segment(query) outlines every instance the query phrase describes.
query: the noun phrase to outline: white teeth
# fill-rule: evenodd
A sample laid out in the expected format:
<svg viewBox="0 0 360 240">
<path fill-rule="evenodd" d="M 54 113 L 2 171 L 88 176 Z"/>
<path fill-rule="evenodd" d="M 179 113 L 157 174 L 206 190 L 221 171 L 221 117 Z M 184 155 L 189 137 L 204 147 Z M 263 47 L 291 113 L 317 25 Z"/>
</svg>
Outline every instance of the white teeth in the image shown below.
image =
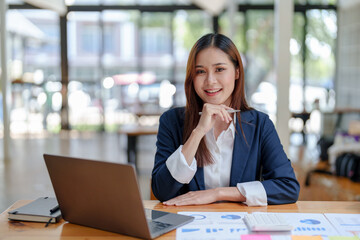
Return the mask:
<svg viewBox="0 0 360 240">
<path fill-rule="evenodd" d="M 211 93 L 219 92 L 221 89 L 217 89 L 219 90 L 205 90 L 206 92 Z"/>
</svg>

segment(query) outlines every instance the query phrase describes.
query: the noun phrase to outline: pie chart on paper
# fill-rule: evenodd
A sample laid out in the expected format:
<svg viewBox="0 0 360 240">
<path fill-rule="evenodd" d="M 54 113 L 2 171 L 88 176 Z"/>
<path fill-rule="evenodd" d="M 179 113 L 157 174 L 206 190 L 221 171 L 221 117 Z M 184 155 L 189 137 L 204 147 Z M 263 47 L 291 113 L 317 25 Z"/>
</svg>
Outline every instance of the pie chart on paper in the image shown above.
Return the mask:
<svg viewBox="0 0 360 240">
<path fill-rule="evenodd" d="M 238 215 L 234 215 L 230 214 L 229 215 L 225 215 L 221 216 L 221 218 L 226 219 L 232 220 L 236 220 L 241 218 L 242 217 Z"/>
</svg>

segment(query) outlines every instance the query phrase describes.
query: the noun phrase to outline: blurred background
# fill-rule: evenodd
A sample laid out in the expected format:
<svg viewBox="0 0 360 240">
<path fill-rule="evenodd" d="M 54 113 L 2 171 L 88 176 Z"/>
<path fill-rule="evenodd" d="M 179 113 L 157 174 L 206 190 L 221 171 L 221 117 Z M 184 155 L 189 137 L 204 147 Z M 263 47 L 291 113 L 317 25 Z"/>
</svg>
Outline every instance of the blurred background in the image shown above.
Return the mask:
<svg viewBox="0 0 360 240">
<path fill-rule="evenodd" d="M 332 145 L 338 133 L 349 133 L 349 126 L 355 126 L 345 140 L 355 144 L 350 150 L 357 151 L 359 142 L 356 122 L 360 119 L 360 104 L 358 98 L 360 87 L 360 18 L 357 14 L 360 10 L 360 0 L 293 0 L 293 16 L 289 20 L 292 31 L 289 44 L 290 64 L 288 84 L 288 109 L 280 108 L 278 101 L 279 89 L 275 67 L 276 51 L 276 13 L 275 8 L 279 1 L 269 0 L 225 0 L 221 1 L 181 0 L 80 0 L 34 1 L 5 0 L 2 6 L 4 15 L 1 41 L 6 43 L 6 48 L 2 48 L 2 67 L 7 69 L 1 76 L 2 87 L 0 117 L 0 131 L 3 156 L 0 156 L 0 211 L 19 198 L 33 198 L 42 194 L 53 194 L 41 156 L 44 152 L 120 162 L 129 162 L 136 165 L 144 200 L 149 198 L 150 175 L 155 151 L 156 133 L 159 116 L 170 108 L 185 105 L 184 82 L 186 65 L 189 52 L 196 40 L 206 33 L 217 32 L 230 36 L 240 51 L 245 69 L 246 97 L 251 106 L 270 115 L 276 126 L 285 128 L 290 146 L 284 145 L 296 171 L 299 181 L 305 181 L 306 174 L 324 162 L 329 163 L 329 155 L 320 157 L 324 152 L 319 141 L 326 139 Z M 302 188 L 300 200 L 359 200 L 360 185 L 346 178 L 344 183 L 334 176 L 313 176 L 312 186 Z M 282 111 L 290 113 L 285 125 L 277 125 L 277 114 Z M 318 190 L 325 187 L 334 189 L 337 185 L 340 191 L 320 197 Z M 23 176 L 21 181 L 13 179 Z"/>
</svg>

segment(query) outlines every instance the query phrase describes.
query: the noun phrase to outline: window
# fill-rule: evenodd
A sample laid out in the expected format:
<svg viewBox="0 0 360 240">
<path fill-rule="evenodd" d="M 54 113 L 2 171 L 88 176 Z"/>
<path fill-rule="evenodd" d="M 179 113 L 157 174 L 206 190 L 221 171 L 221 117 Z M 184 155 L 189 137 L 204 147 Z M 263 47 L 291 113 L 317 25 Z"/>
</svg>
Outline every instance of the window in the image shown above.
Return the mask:
<svg viewBox="0 0 360 240">
<path fill-rule="evenodd" d="M 60 130 L 60 115 L 59 113 L 62 101 L 60 92 L 61 88 L 60 78 L 61 79 L 59 48 L 60 37 L 59 34 L 59 17 L 56 13 L 46 10 L 8 10 L 7 15 L 7 20 L 9 32 L 9 39 L 8 43 L 10 64 L 10 79 L 12 83 L 12 106 L 10 114 L 10 129 L 12 134 L 26 134 L 30 133 L 37 134 L 41 133 L 45 130 L 56 132 Z"/>
<path fill-rule="evenodd" d="M 323 110 L 332 110 L 333 106 L 330 90 L 331 92 L 334 87 L 335 71 L 335 53 L 337 33 L 337 20 L 336 13 L 331 10 L 311 10 L 307 12 L 308 23 L 306 39 L 307 53 L 305 66 L 306 72 L 306 86 L 305 93 L 306 99 L 305 110 L 312 111 L 314 101 L 319 97 L 320 103 L 320 108 Z M 314 90 L 319 93 L 315 95 Z"/>
</svg>

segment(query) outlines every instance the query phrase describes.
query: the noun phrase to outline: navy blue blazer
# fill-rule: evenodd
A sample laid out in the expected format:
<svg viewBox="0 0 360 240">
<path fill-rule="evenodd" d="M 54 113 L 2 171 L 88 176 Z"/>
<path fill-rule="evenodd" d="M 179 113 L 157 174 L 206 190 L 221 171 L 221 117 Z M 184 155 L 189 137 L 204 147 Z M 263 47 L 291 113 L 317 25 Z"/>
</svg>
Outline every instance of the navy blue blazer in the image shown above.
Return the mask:
<svg viewBox="0 0 360 240">
<path fill-rule="evenodd" d="M 283 204 L 296 202 L 298 198 L 300 187 L 295 175 L 290 161 L 287 157 L 284 151 L 274 126 L 268 115 L 255 110 L 241 112 L 241 123 L 247 142 L 245 141 L 240 128 L 239 121 L 237 121 L 233 152 L 230 181 L 230 186 L 235 186 L 239 183 L 261 180 L 267 195 L 268 204 Z M 160 122 L 156 145 L 157 149 L 152 176 L 152 190 L 155 196 L 161 201 L 165 201 L 190 191 L 205 190 L 204 177 L 203 167 L 198 167 L 195 175 L 189 184 L 183 184 L 174 179 L 168 169 L 165 163 L 169 156 L 177 150 L 182 144 L 185 112 L 185 108 L 174 108 L 164 113 L 160 118 Z"/>
</svg>

